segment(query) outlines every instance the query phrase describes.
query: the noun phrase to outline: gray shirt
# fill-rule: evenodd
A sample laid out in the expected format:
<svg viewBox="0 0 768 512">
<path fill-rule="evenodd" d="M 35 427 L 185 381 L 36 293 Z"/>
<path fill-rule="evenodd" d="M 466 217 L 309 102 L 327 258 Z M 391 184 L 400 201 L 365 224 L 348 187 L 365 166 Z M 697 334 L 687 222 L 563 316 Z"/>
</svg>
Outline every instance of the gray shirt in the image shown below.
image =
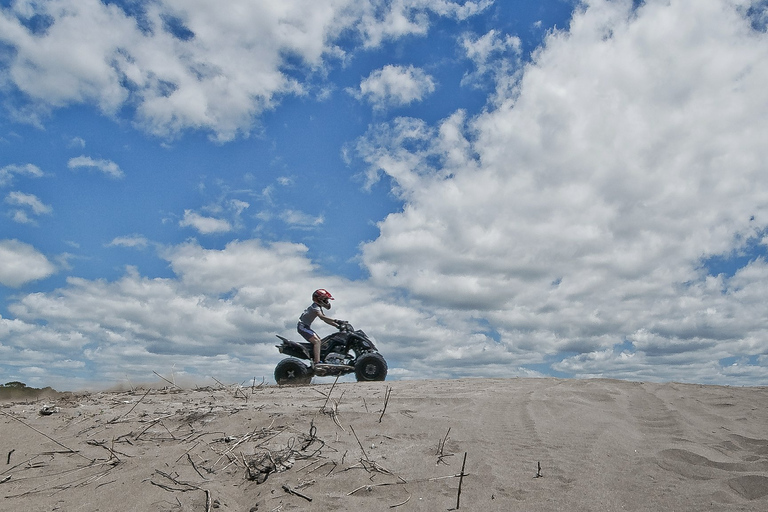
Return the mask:
<svg viewBox="0 0 768 512">
<path fill-rule="evenodd" d="M 299 319 L 299 322 L 305 325 L 310 326 L 311 324 L 317 317 L 321 312 L 321 307 L 317 303 L 313 303 L 303 312 Z"/>
</svg>

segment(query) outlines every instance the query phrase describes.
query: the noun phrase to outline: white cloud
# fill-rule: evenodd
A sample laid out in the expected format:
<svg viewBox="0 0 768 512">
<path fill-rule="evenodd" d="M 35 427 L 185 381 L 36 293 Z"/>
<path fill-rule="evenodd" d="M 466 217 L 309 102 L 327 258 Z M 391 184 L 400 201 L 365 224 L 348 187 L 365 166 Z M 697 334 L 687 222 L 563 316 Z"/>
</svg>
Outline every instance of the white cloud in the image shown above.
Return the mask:
<svg viewBox="0 0 768 512">
<path fill-rule="evenodd" d="M 18 191 L 10 192 L 6 197 L 5 202 L 10 205 L 20 207 L 20 209 L 14 210 L 12 217 L 15 222 L 23 224 L 30 224 L 34 223 L 34 219 L 29 215 L 37 216 L 45 214 L 50 214 L 53 208 L 43 203 L 36 195 L 23 193 Z"/>
<path fill-rule="evenodd" d="M 74 137 L 70 140 L 69 145 L 69 147 L 74 148 L 85 148 L 86 144 L 86 142 L 83 138 L 79 137 Z"/>
<path fill-rule="evenodd" d="M 488 78 L 492 79 L 498 89 L 497 96 L 509 95 L 517 83 L 521 66 L 521 41 L 519 37 L 504 35 L 494 29 L 484 35 L 477 37 L 472 34 L 465 34 L 461 37 L 459 42 L 469 59 L 473 62 L 475 70 L 466 72 L 460 84 L 482 87 Z"/>
<path fill-rule="evenodd" d="M 32 164 L 17 165 L 13 164 L 0 168 L 0 186 L 5 186 L 12 182 L 16 175 L 27 175 L 33 177 L 40 177 L 44 175 L 40 168 Z"/>
<path fill-rule="evenodd" d="M 0 284 L 11 287 L 18 287 L 26 283 L 46 278 L 55 273 L 56 269 L 44 255 L 39 252 L 32 246 L 14 239 L 0 240 Z"/>
<path fill-rule="evenodd" d="M 733 252 L 768 229 L 768 195 L 762 185 L 768 152 L 761 135 L 768 131 L 768 34 L 750 29 L 750 23 L 732 4 L 715 0 L 666 2 L 647 1 L 631 13 L 631 3 L 593 0 L 575 13 L 569 31 L 553 32 L 513 87 L 500 86 L 494 109 L 468 120 L 460 111 L 433 128 L 418 120 L 402 119 L 374 128 L 358 147 L 369 166 L 369 181 L 386 172 L 406 206 L 380 223 L 380 238 L 363 246 L 363 261 L 377 285 L 398 287 L 418 298 L 459 311 L 470 310 L 487 321 L 510 353 L 520 358 L 569 351 L 588 353 L 610 350 L 643 329 L 656 333 L 662 346 L 678 346 L 692 359 L 710 360 L 729 354 L 762 354 L 767 333 L 759 310 L 768 292 L 762 260 L 754 261 L 734 277 L 704 278 L 703 259 Z"/>
<path fill-rule="evenodd" d="M 128 235 L 114 238 L 107 246 L 119 247 L 136 248 L 143 249 L 149 245 L 149 241 L 144 236 L 138 235 Z"/>
<path fill-rule="evenodd" d="M 369 185 L 386 173 L 404 206 L 379 223 L 380 237 L 362 247 L 361 260 L 371 279 L 354 282 L 326 275 L 311 262 L 303 245 L 245 240 L 215 251 L 194 243 L 168 248 L 164 255 L 176 277 L 150 280 L 131 269 L 118 281 L 74 279 L 56 291 L 21 295 L 9 308 L 15 320 L 0 319 L 0 352 L 11 367 L 39 367 L 54 354 L 87 368 L 93 381 L 111 382 L 122 378 L 113 368 L 151 377 L 151 371 L 180 364 L 188 375 L 225 377 L 234 381 L 270 374 L 279 356 L 273 346 L 274 334 L 293 335 L 296 319 L 314 288 L 328 288 L 337 299 L 333 311 L 373 335 L 398 378 L 535 375 L 534 364 L 577 375 L 739 384 L 763 383 L 766 373 L 765 299 L 768 294 L 768 263 L 757 257 L 733 275 L 708 276 L 702 262 L 709 256 L 727 256 L 763 239 L 768 225 L 768 188 L 762 186 L 768 154 L 763 139 L 768 130 L 768 34 L 754 30 L 733 3 L 714 0 L 645 1 L 633 11 L 630 3 L 592 0 L 576 13 L 568 31 L 553 32 L 523 71 L 510 67 L 498 77 L 496 95 L 488 110 L 473 118 L 460 110 L 436 125 L 405 117 L 373 128 L 357 147 L 368 166 Z M 193 228 L 229 229 L 231 222 L 186 211 L 184 222 Z M 428 19 L 415 17 L 391 30 L 415 30 Z M 244 206 L 223 204 L 217 212 L 243 211 Z M 191 116 L 180 118 L 178 128 L 194 125 Z M 496 54 L 476 48 L 478 56 Z M 315 219 L 299 212 L 297 219 Z"/>
<path fill-rule="evenodd" d="M 290 209 L 283 211 L 280 215 L 280 219 L 287 224 L 293 227 L 304 228 L 316 227 L 324 223 L 324 216 L 311 215 L 300 211 Z"/>
<path fill-rule="evenodd" d="M 85 168 L 95 170 L 115 179 L 123 178 L 124 174 L 117 164 L 111 161 L 102 159 L 96 159 L 86 156 L 72 157 L 68 162 L 68 168 L 73 169 Z"/>
<path fill-rule="evenodd" d="M 191 210 L 185 210 L 183 219 L 178 223 L 182 227 L 192 227 L 202 234 L 206 234 L 223 233 L 231 231 L 233 228 L 229 221 L 219 218 L 203 216 Z"/>
<path fill-rule="evenodd" d="M 304 94 L 304 86 L 284 72 L 287 57 L 300 59 L 308 73 L 324 66 L 327 60 L 343 57 L 346 51 L 335 42 L 342 36 L 362 39 L 367 46 L 378 46 L 384 40 L 415 34 L 426 34 L 431 14 L 463 20 L 489 6 L 490 1 L 468 2 L 405 0 L 383 4 L 377 1 L 335 0 L 328 2 L 308 2 L 300 0 L 275 0 L 260 2 L 233 0 L 222 10 L 217 3 L 181 0 L 164 0 L 136 5 L 142 12 L 135 18 L 127 15 L 118 5 L 92 0 L 54 0 L 47 2 L 17 2 L 0 12 L 0 41 L 12 48 L 7 79 L 40 106 L 57 108 L 76 103 L 96 104 L 107 115 L 115 115 L 123 106 L 135 106 L 136 121 L 148 131 L 169 138 L 188 128 L 210 130 L 220 142 L 248 132 L 256 116 L 273 107 L 284 94 Z M 51 20 L 50 25 L 34 34 L 21 22 L 37 13 Z M 176 20 L 174 29 L 167 20 Z"/>
<path fill-rule="evenodd" d="M 17 206 L 27 207 L 36 215 L 48 214 L 52 212 L 52 208 L 48 205 L 45 205 L 37 196 L 16 191 L 9 193 L 5 200 L 9 204 Z"/>
<path fill-rule="evenodd" d="M 350 91 L 358 99 L 365 99 L 377 109 L 384 109 L 388 107 L 409 105 L 414 102 L 422 101 L 426 96 L 435 90 L 434 79 L 422 70 L 411 65 L 407 67 L 403 66 L 387 65 L 382 68 L 373 72 L 361 82 L 358 91 Z"/>
</svg>

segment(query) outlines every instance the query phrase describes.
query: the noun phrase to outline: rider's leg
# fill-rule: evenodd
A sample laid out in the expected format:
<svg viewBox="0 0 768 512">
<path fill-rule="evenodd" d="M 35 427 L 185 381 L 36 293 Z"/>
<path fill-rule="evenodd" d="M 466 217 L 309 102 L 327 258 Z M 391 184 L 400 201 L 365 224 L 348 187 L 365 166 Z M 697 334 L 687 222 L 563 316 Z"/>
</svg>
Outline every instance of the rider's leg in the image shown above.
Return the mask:
<svg viewBox="0 0 768 512">
<path fill-rule="evenodd" d="M 318 364 L 320 362 L 321 350 L 321 344 L 322 342 L 318 335 L 314 335 L 310 341 L 313 345 L 313 360 L 314 364 Z"/>
</svg>

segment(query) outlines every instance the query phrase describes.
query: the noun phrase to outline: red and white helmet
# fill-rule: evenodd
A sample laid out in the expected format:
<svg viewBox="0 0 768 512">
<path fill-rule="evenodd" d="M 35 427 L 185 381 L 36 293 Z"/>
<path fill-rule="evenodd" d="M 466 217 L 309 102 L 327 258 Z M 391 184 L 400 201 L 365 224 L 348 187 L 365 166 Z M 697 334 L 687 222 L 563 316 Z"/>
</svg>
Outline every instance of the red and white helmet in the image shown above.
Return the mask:
<svg viewBox="0 0 768 512">
<path fill-rule="evenodd" d="M 331 309 L 330 300 L 335 300 L 332 296 L 327 290 L 323 289 L 317 289 L 312 295 L 312 300 L 316 303 L 325 308 Z"/>
</svg>

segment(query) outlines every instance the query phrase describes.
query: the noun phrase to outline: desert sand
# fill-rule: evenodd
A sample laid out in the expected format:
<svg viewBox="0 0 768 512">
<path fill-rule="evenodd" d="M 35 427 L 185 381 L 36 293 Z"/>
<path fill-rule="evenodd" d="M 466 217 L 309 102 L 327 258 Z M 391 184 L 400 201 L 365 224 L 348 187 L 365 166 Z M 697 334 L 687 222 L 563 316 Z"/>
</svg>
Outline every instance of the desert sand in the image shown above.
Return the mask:
<svg viewBox="0 0 768 512">
<path fill-rule="evenodd" d="M 120 392 L 85 393 L 0 402 L 0 510 L 17 511 L 421 511 L 467 510 L 472 511 L 693 511 L 768 510 L 768 388 L 739 388 L 668 383 L 658 384 L 605 380 L 514 379 L 498 380 L 465 380 L 326 383 L 300 387 L 221 385 L 188 389 L 157 385 Z"/>
</svg>

